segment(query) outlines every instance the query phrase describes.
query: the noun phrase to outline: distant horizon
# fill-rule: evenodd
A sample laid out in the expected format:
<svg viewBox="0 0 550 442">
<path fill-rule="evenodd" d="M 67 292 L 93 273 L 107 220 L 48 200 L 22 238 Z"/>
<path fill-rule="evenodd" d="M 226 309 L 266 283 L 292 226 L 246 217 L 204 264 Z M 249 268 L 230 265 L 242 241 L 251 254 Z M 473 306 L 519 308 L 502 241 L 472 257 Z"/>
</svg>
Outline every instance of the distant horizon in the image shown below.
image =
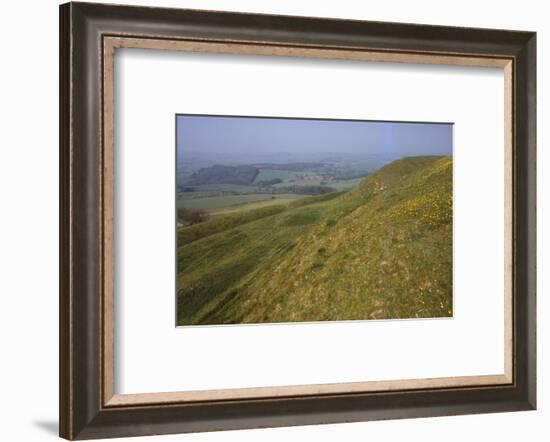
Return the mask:
<svg viewBox="0 0 550 442">
<path fill-rule="evenodd" d="M 219 155 L 228 156 L 295 156 L 300 157 L 334 155 L 370 155 L 386 158 L 390 160 L 408 156 L 437 155 L 452 155 L 453 135 L 453 123 L 435 123 L 358 120 L 342 120 L 272 117 L 220 116 L 177 114 L 177 157 L 181 160 L 186 157 Z"/>
</svg>

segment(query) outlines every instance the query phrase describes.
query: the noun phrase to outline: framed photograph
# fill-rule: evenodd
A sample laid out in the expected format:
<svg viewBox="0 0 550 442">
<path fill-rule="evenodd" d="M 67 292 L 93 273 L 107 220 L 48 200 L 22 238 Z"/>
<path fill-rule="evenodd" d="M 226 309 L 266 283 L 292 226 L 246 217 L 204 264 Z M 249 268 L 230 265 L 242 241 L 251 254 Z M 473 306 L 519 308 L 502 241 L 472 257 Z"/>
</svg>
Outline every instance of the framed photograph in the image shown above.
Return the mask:
<svg viewBox="0 0 550 442">
<path fill-rule="evenodd" d="M 536 34 L 527 32 L 175 9 L 70 3 L 60 6 L 60 435 L 69 440 L 526 410 L 536 408 L 535 200 L 536 194 Z"/>
</svg>

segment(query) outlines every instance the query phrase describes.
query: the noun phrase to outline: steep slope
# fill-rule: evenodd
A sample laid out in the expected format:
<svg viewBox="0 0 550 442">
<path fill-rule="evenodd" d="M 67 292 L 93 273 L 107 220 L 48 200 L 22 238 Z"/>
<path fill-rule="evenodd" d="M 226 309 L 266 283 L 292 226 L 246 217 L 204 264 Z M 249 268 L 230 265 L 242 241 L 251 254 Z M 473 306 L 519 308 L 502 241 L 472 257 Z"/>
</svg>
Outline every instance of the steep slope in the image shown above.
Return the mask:
<svg viewBox="0 0 550 442">
<path fill-rule="evenodd" d="M 180 324 L 206 324 L 431 317 L 451 316 L 452 312 L 452 160 L 447 157 L 412 157 L 393 162 L 368 177 L 354 190 L 330 199 L 310 200 L 272 215 L 209 235 L 179 248 L 178 314 Z"/>
</svg>

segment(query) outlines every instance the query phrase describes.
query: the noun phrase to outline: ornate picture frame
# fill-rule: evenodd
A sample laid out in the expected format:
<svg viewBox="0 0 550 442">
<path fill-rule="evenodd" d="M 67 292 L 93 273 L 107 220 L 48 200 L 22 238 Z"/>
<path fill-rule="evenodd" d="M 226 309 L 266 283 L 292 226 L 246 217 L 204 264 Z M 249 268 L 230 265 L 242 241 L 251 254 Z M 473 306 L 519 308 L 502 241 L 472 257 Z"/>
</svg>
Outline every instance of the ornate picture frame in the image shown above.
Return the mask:
<svg viewBox="0 0 550 442">
<path fill-rule="evenodd" d="M 69 3 L 60 6 L 60 436 L 72 440 L 81 439 L 331 423 L 524 410 L 536 408 L 536 293 L 536 33 L 527 32 L 206 11 Z M 505 270 L 505 373 L 501 375 L 323 384 L 209 391 L 115 394 L 114 316 L 114 124 L 113 59 L 116 48 L 125 48 L 393 62 L 422 64 L 497 67 L 504 71 L 505 87 Z"/>
</svg>

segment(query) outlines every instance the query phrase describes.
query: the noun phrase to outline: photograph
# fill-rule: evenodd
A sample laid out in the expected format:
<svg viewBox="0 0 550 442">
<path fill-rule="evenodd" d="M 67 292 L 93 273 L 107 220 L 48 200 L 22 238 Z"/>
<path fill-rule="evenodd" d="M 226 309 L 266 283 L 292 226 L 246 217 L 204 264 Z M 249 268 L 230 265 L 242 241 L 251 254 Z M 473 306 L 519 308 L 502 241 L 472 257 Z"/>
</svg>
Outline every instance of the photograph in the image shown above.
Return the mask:
<svg viewBox="0 0 550 442">
<path fill-rule="evenodd" d="M 17 69 L 5 69 L 14 98 L 7 107 L 21 124 L 8 124 L 6 195 L 16 203 L 6 211 L 8 248 L 6 300 L 16 302 L 5 322 L 15 364 L 7 364 L 7 402 L 28 404 L 8 424 L 5 440 L 37 441 L 59 437 L 69 440 L 145 437 L 190 440 L 196 432 L 204 441 L 255 440 L 342 440 L 467 441 L 485 433 L 502 442 L 546 435 L 550 414 L 539 402 L 550 398 L 537 378 L 549 369 L 540 355 L 540 335 L 548 335 L 540 300 L 544 245 L 536 239 L 544 211 L 541 160 L 539 113 L 550 91 L 536 86 L 545 62 L 539 46 L 550 47 L 547 19 L 533 3 L 509 6 L 495 2 L 449 8 L 405 2 L 270 2 L 247 7 L 243 2 L 224 2 L 218 11 L 196 0 L 130 5 L 111 0 L 50 4 L 31 0 L 32 7 L 9 1 L 6 28 L 17 40 L 5 58 L 17 62 Z M 30 121 L 27 110 L 42 106 L 49 109 Z M 21 169 L 14 167 L 9 155 L 20 156 Z M 21 383 L 8 371 L 24 373 Z M 30 372 L 40 360 L 39 376 Z M 10 9 L 21 8 L 22 21 Z"/>
<path fill-rule="evenodd" d="M 330 119 L 251 116 L 176 114 L 176 322 L 178 326 L 431 318 L 453 317 L 453 123 Z"/>
</svg>

